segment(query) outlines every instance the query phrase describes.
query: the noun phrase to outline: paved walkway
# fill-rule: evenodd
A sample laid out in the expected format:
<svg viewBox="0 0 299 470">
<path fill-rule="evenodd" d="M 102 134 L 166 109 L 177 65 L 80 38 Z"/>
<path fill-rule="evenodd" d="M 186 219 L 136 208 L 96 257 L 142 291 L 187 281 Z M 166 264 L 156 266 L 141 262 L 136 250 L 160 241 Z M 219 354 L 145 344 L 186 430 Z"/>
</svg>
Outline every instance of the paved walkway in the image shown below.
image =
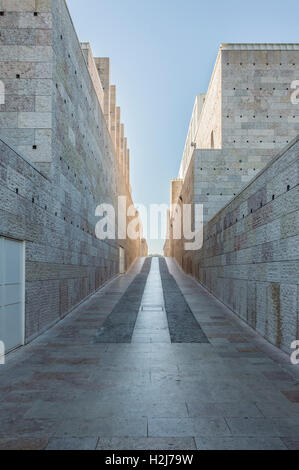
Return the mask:
<svg viewBox="0 0 299 470">
<path fill-rule="evenodd" d="M 150 272 L 148 277 L 143 296 L 132 339 L 132 343 L 171 343 L 164 303 L 164 299 L 160 273 L 159 266 L 159 262 L 158 258 L 153 258 Z"/>
<path fill-rule="evenodd" d="M 51 449 L 108 449 L 121 450 L 144 449 L 180 450 L 203 449 L 299 449 L 299 366 L 291 366 L 288 357 L 268 344 L 193 280 L 182 273 L 172 260 L 167 260 L 168 267 L 200 326 L 208 342 L 171 343 L 160 275 L 158 259 L 153 259 L 130 343 L 111 342 L 97 343 L 95 338 L 109 315 L 121 300 L 124 293 L 141 269 L 143 260 L 139 260 L 127 275 L 119 277 L 79 307 L 63 321 L 28 346 L 9 355 L 5 366 L 0 366 L 0 448 Z"/>
</svg>

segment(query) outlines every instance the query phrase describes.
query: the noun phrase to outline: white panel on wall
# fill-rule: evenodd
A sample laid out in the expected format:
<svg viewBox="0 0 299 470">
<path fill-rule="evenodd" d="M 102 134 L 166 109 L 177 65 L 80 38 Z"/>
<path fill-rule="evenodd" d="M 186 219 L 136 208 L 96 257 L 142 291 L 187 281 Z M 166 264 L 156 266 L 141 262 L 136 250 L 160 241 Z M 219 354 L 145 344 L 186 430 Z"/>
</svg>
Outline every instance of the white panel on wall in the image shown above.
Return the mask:
<svg viewBox="0 0 299 470">
<path fill-rule="evenodd" d="M 6 352 L 24 344 L 24 285 L 25 281 L 24 276 L 24 244 L 25 243 L 0 237 L 0 341 L 4 342 Z"/>
</svg>

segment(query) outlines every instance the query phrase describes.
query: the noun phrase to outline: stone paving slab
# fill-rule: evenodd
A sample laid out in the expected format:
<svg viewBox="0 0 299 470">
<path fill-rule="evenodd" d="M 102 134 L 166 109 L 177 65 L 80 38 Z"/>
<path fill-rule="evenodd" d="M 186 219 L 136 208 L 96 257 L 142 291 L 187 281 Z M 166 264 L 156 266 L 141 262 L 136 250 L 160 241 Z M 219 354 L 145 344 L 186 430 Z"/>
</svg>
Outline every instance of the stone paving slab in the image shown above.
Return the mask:
<svg viewBox="0 0 299 470">
<path fill-rule="evenodd" d="M 59 423 L 55 430 L 53 437 L 63 437 L 67 436 L 80 437 L 89 437 L 91 434 L 94 435 L 110 437 L 147 437 L 147 419 L 144 417 L 134 417 L 128 418 L 122 418 L 118 419 L 117 417 L 101 418 L 86 419 L 82 417 L 77 419 L 67 419 Z"/>
<path fill-rule="evenodd" d="M 230 430 L 225 420 L 222 418 L 215 419 L 211 418 L 150 418 L 148 424 L 148 430 L 149 436 L 168 437 L 166 436 L 179 437 L 190 437 L 200 435 L 221 435 L 219 436 L 231 435 Z"/>
<path fill-rule="evenodd" d="M 164 258 L 160 258 L 159 261 L 162 284 L 164 296 L 164 300 L 168 323 L 171 340 L 172 343 L 208 343 L 209 341 L 196 320 L 192 312 L 174 278 L 169 272 L 166 262 Z"/>
<path fill-rule="evenodd" d="M 253 436 L 251 437 L 262 436 L 277 437 L 281 435 L 274 421 L 268 418 L 239 418 L 226 418 L 227 423 L 233 435 L 244 436 Z"/>
<path fill-rule="evenodd" d="M 13 438 L 7 439 L 3 438 L 5 439 L 0 439 L 0 450 L 18 450 L 22 451 L 27 450 L 25 451 L 31 450 L 29 451 L 44 450 L 46 447 L 48 442 L 48 438 Z"/>
<path fill-rule="evenodd" d="M 195 438 L 196 445 L 198 450 L 287 450 L 287 446 L 281 439 L 277 438 L 269 438 L 241 437 L 225 437 L 199 437 Z"/>
<path fill-rule="evenodd" d="M 278 403 L 277 402 L 261 401 L 257 401 L 256 404 L 257 407 L 261 412 L 264 417 L 275 418 L 279 418 L 294 417 L 299 416 L 299 404 L 294 404 L 287 401 L 282 401 Z"/>
<path fill-rule="evenodd" d="M 99 439 L 98 437 L 81 437 L 79 438 L 73 437 L 55 438 L 55 437 L 50 439 L 45 449 L 46 450 L 73 450 L 77 451 L 84 450 L 95 450 L 97 446 Z"/>
<path fill-rule="evenodd" d="M 11 416 L 10 418 L 5 420 L 1 420 L 0 438 L 0 442 L 6 439 L 45 439 L 50 437 L 53 433 L 56 425 L 55 421 L 48 419 L 27 419 L 23 418 L 18 420 Z"/>
<path fill-rule="evenodd" d="M 97 450 L 167 450 L 171 451 L 190 450 L 195 450 L 196 448 L 195 442 L 193 438 L 121 438 L 123 439 L 115 438 L 100 438 L 97 446 Z"/>
<path fill-rule="evenodd" d="M 154 343 L 152 344 L 171 343 L 170 338 L 168 324 L 164 306 L 164 299 L 159 267 L 159 263 L 158 258 L 153 258 L 150 272 L 148 276 L 142 299 L 141 307 L 137 319 L 132 339 L 132 343 Z"/>
<path fill-rule="evenodd" d="M 47 449 L 90 448 L 124 450 L 138 449 L 193 450 L 196 442 L 198 449 L 299 449 L 299 381 L 298 366 L 292 366 L 285 355 L 268 344 L 198 285 L 177 269 L 174 262 L 167 260 L 170 270 L 182 292 L 188 289 L 187 302 L 191 310 L 197 305 L 196 322 L 217 323 L 216 326 L 201 326 L 211 343 L 94 343 L 93 337 L 111 312 L 138 272 L 139 268 L 111 283 L 111 290 L 118 293 L 118 300 L 99 292 L 52 329 L 27 346 L 8 355 L 6 365 L 0 367 L 0 449 Z M 153 317 L 145 318 L 147 334 L 165 326 L 160 312 L 146 312 Z M 159 302 L 158 279 L 154 279 L 154 294 L 147 293 L 146 304 Z M 212 335 L 221 335 L 218 340 L 227 340 L 224 344 L 212 343 Z M 258 349 L 258 352 L 241 351 L 244 346 L 248 349 Z M 102 306 L 101 301 L 110 297 L 111 301 Z M 229 326 L 218 326 L 227 322 Z M 93 310 L 89 313 L 90 304 Z"/>
<path fill-rule="evenodd" d="M 131 343 L 132 337 L 144 290 L 151 265 L 151 258 L 147 258 L 144 262 L 141 272 L 137 275 L 113 309 L 96 335 L 95 342 L 98 343 Z"/>
<path fill-rule="evenodd" d="M 241 416 L 245 418 L 251 417 L 252 418 L 260 417 L 264 417 L 262 413 L 255 404 L 248 401 L 236 402 L 216 402 L 204 403 L 197 400 L 193 400 L 187 401 L 187 405 L 189 416 L 194 417 L 208 417 L 212 418 L 227 417 L 239 417 Z"/>
<path fill-rule="evenodd" d="M 289 437 L 291 438 L 282 438 L 283 443 L 285 444 L 289 451 L 290 450 L 299 450 L 299 439 Z"/>
</svg>

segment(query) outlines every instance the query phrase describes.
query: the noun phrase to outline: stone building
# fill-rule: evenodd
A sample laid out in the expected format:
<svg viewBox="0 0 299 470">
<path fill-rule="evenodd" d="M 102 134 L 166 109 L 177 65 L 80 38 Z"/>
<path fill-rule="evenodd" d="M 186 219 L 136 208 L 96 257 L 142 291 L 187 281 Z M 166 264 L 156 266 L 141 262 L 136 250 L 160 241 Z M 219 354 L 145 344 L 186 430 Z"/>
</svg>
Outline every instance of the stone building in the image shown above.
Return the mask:
<svg viewBox="0 0 299 470">
<path fill-rule="evenodd" d="M 299 106 L 292 101 L 293 83 L 299 76 L 299 44 L 223 44 L 220 49 L 210 84 L 206 95 L 197 95 L 178 178 L 171 182 L 171 202 L 174 206 L 169 214 L 169 236 L 164 249 L 166 256 L 174 257 L 184 270 L 194 276 L 215 295 L 274 344 L 286 350 L 290 347 L 290 338 L 296 339 L 298 335 L 297 301 L 298 289 L 298 230 L 298 162 Z M 195 203 L 203 205 L 204 238 L 202 250 L 185 252 L 185 239 L 173 239 L 173 226 L 176 219 L 175 210 L 187 203 L 192 205 L 192 228 L 195 232 L 199 229 L 201 221 L 195 208 Z"/>
<path fill-rule="evenodd" d="M 95 235 L 95 225 L 99 219 L 95 215 L 95 208 L 102 203 L 110 203 L 116 208 L 118 195 L 127 196 L 127 206 L 132 205 L 129 162 L 130 157 L 119 107 L 116 106 L 116 88 L 110 82 L 110 64 L 108 58 L 94 58 L 88 43 L 80 44 L 64 0 L 43 1 L 39 2 L 29 0 L 20 2 L 12 1 L 0 2 L 0 80 L 5 90 L 5 102 L 0 105 L 0 195 L 0 339 L 4 340 L 7 350 L 28 342 L 62 318 L 80 302 L 120 272 L 124 272 L 141 252 L 146 254 L 146 242 L 142 240 L 98 240 Z"/>
<path fill-rule="evenodd" d="M 299 109 L 292 102 L 292 82 L 298 80 L 299 72 L 299 44 L 221 44 L 207 94 L 197 96 L 194 107 L 178 178 L 184 181 L 192 165 L 194 169 L 194 194 L 195 202 L 204 204 L 204 221 L 208 220 L 232 198 L 247 183 L 284 147 L 299 133 Z"/>
</svg>

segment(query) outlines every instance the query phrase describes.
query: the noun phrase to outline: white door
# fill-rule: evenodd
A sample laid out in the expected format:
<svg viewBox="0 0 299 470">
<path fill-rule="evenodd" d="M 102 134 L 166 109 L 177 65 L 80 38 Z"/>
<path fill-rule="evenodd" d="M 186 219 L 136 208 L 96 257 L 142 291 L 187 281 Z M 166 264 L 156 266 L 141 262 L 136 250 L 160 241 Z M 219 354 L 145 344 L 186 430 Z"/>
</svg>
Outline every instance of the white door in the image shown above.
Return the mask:
<svg viewBox="0 0 299 470">
<path fill-rule="evenodd" d="M 25 276 L 24 271 L 24 243 L 0 237 L 0 341 L 3 341 L 5 348 L 5 353 L 24 344 L 24 290 L 25 292 L 24 280 Z"/>
<path fill-rule="evenodd" d="M 120 274 L 124 274 L 125 272 L 125 252 L 124 248 L 120 247 L 119 248 L 119 270 Z"/>
</svg>

